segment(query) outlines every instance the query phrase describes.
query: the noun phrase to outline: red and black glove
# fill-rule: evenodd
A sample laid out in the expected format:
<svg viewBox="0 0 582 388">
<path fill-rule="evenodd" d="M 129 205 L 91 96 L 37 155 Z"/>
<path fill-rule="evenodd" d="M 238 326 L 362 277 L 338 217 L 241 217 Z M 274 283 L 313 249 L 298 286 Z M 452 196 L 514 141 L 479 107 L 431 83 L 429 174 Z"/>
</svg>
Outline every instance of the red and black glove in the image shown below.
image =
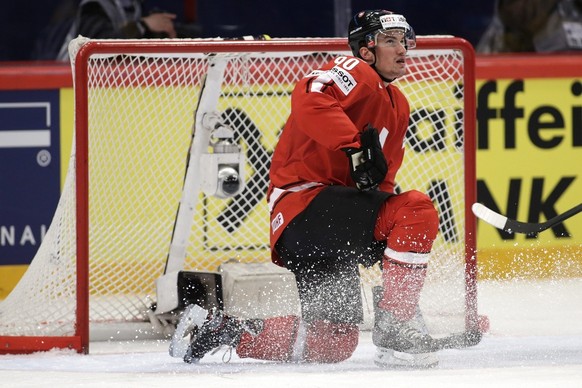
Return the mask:
<svg viewBox="0 0 582 388">
<path fill-rule="evenodd" d="M 357 187 L 360 191 L 375 190 L 381 182 L 383 182 L 388 170 L 388 165 L 381 146 L 377 129 L 368 124 L 367 128 L 360 134 L 361 148 L 357 149 L 353 148 L 344 149 L 349 159 L 351 176 Z"/>
</svg>

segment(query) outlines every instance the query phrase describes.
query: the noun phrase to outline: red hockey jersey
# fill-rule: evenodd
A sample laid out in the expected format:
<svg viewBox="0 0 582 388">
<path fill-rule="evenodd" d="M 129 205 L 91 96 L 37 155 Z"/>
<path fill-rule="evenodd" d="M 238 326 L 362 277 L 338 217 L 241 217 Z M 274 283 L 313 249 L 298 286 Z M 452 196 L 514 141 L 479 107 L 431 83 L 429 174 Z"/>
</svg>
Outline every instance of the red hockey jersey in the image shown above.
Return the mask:
<svg viewBox="0 0 582 388">
<path fill-rule="evenodd" d="M 378 189 L 393 193 L 396 174 L 402 163 L 404 152 L 404 139 L 408 124 L 410 109 L 406 98 L 399 89 L 390 84 L 386 86 L 374 69 L 362 60 L 349 56 L 340 56 L 307 76 L 296 85 L 291 98 L 291 113 L 285 125 L 273 154 L 270 171 L 270 184 L 267 197 L 271 216 L 270 238 L 273 262 L 280 264 L 274 248 L 279 237 L 289 222 L 306 207 L 315 196 L 327 185 L 356 186 L 351 178 L 348 159 L 343 149 L 348 147 L 359 148 L 359 133 L 369 124 L 377 129 L 389 169 L 384 181 Z"/>
</svg>

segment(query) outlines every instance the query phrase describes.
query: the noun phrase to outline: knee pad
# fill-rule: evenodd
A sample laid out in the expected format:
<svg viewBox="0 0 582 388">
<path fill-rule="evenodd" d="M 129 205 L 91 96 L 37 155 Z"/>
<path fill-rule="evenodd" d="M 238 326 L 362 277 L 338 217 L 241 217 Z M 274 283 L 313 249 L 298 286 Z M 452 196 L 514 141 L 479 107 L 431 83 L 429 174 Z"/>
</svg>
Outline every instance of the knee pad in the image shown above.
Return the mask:
<svg viewBox="0 0 582 388">
<path fill-rule="evenodd" d="M 295 316 L 285 316 L 264 319 L 264 326 L 262 332 L 255 337 L 248 333 L 244 333 L 236 349 L 237 354 L 242 358 L 250 358 L 274 361 L 291 361 L 293 356 L 294 346 L 297 339 L 297 335 L 299 326 L 299 318 Z"/>
<path fill-rule="evenodd" d="M 404 252 L 412 252 L 425 253 L 430 252 L 431 248 L 438 231 L 439 223 L 438 213 L 435 208 L 431 200 L 427 195 L 417 191 L 413 190 L 390 197 L 385 203 L 380 211 L 375 230 L 375 238 L 379 240 L 385 239 L 388 247 L 395 251 Z"/>
</svg>

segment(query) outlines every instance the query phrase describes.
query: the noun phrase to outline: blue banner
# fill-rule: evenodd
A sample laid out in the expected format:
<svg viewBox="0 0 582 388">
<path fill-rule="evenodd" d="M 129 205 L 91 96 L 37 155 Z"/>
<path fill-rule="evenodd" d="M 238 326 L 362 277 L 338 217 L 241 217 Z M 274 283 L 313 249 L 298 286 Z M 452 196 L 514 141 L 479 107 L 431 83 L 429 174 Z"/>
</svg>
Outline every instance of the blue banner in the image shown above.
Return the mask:
<svg viewBox="0 0 582 388">
<path fill-rule="evenodd" d="M 60 194 L 60 139 L 59 90 L 0 91 L 0 265 L 29 264 L 34 256 L 51 222 Z"/>
</svg>

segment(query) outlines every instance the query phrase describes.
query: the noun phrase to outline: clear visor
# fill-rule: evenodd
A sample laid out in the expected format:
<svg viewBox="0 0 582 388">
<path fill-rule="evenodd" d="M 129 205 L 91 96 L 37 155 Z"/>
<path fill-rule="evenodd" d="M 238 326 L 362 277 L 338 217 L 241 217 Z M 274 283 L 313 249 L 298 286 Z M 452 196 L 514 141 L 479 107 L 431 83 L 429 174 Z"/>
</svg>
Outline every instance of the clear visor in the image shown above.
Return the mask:
<svg viewBox="0 0 582 388">
<path fill-rule="evenodd" d="M 406 30 L 402 29 L 394 29 L 380 30 L 373 35 L 368 36 L 368 41 L 367 43 L 369 48 L 380 46 L 381 47 L 394 47 L 401 45 L 407 49 L 412 49 L 416 47 L 416 40 L 414 32 L 411 28 Z"/>
</svg>

